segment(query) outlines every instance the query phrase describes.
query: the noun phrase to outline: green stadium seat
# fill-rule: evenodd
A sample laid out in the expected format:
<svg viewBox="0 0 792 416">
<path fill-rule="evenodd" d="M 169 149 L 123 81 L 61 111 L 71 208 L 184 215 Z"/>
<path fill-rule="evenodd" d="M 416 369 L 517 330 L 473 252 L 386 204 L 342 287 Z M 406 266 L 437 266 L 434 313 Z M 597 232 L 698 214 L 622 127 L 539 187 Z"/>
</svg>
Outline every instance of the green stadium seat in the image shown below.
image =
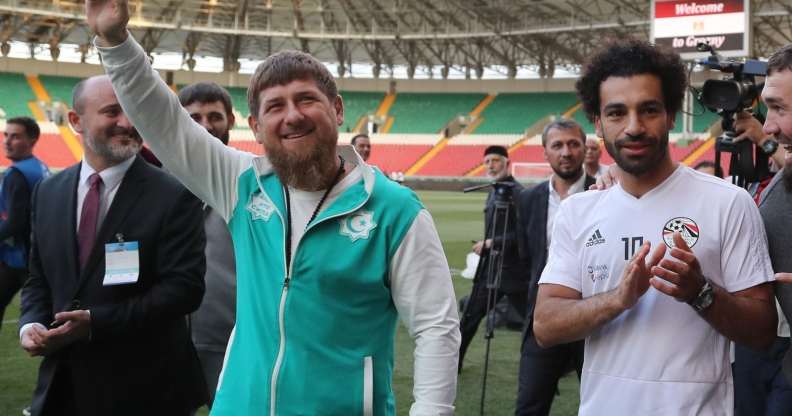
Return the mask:
<svg viewBox="0 0 792 416">
<path fill-rule="evenodd" d="M 59 101 L 66 104 L 71 108 L 72 98 L 72 93 L 75 86 L 82 78 L 60 76 L 40 75 L 39 79 L 49 95 L 52 101 Z"/>
<path fill-rule="evenodd" d="M 28 102 L 37 100 L 34 93 L 31 89 L 24 75 L 19 73 L 0 73 L 0 106 L 5 112 L 7 118 L 22 116 L 34 117 L 28 106 Z"/>
<path fill-rule="evenodd" d="M 389 112 L 389 116 L 394 117 L 394 122 L 388 133 L 438 133 L 451 119 L 460 114 L 468 115 L 487 95 L 485 94 L 403 93 L 398 93 L 395 101 Z"/>
<path fill-rule="evenodd" d="M 369 92 L 364 92 L 342 91 L 340 93 L 344 102 L 344 123 L 338 130 L 342 132 L 352 132 L 356 126 L 361 117 L 370 113 L 375 113 L 385 96 L 385 93 Z"/>
<path fill-rule="evenodd" d="M 553 93 L 508 93 L 498 94 L 495 99 L 482 113 L 483 121 L 473 133 L 478 134 L 521 134 L 529 127 L 544 117 L 550 115 L 561 115 L 577 103 L 575 93 Z"/>
</svg>

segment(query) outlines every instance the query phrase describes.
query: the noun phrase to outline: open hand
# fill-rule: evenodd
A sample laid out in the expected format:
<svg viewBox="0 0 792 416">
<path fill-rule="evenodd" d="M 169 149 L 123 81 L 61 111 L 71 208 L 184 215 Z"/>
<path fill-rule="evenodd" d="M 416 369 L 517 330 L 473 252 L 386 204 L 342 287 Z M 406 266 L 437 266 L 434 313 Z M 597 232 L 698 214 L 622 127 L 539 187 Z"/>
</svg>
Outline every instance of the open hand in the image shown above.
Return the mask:
<svg viewBox="0 0 792 416">
<path fill-rule="evenodd" d="M 635 305 L 643 294 L 648 290 L 652 276 L 650 272 L 658 263 L 663 257 L 665 253 L 665 245 L 660 245 L 654 249 L 647 260 L 651 246 L 650 242 L 645 242 L 635 255 L 625 267 L 623 276 L 618 288 L 616 290 L 616 295 L 622 308 L 626 310 Z"/>
<path fill-rule="evenodd" d="M 596 182 L 589 187 L 589 190 L 605 190 L 615 185 L 619 182 L 621 171 L 619 167 L 615 164 L 611 164 L 608 168 L 602 175 L 596 178 Z"/>
<path fill-rule="evenodd" d="M 679 301 L 688 303 L 696 298 L 705 283 L 705 279 L 702 274 L 699 262 L 679 232 L 674 232 L 673 237 L 675 246 L 670 253 L 674 259 L 664 259 L 650 271 L 657 277 L 651 280 L 652 286 L 660 292 L 672 297 Z"/>
<path fill-rule="evenodd" d="M 127 34 L 127 26 L 129 19 L 128 0 L 86 0 L 85 7 L 86 16 L 88 25 L 91 29 L 99 38 L 103 46 L 115 46 L 126 40 Z"/>
</svg>

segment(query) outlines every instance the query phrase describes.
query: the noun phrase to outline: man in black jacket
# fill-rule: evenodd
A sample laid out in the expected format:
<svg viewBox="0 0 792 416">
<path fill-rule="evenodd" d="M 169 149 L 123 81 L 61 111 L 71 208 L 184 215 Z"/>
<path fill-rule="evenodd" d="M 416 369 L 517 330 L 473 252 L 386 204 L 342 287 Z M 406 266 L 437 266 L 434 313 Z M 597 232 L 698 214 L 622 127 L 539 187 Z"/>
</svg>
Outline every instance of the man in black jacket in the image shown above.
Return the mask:
<svg viewBox="0 0 792 416">
<path fill-rule="evenodd" d="M 507 296 L 512 306 L 521 313 L 525 312 L 526 285 L 519 260 L 516 236 L 516 209 L 512 200 L 508 205 L 508 210 L 495 210 L 496 201 L 499 197 L 506 201 L 511 199 L 505 195 L 518 195 L 523 188 L 509 173 L 508 151 L 504 146 L 493 145 L 485 149 L 484 160 L 488 176 L 497 182 L 502 184 L 490 191 L 485 204 L 485 238 L 475 243 L 473 247 L 474 252 L 482 257 L 481 263 L 477 269 L 472 290 L 460 321 L 460 326 L 462 339 L 460 348 L 459 369 L 461 371 L 465 353 L 483 318 L 488 312 L 487 307 L 492 308 L 503 296 Z M 487 305 L 487 291 L 488 272 L 497 273 L 497 266 L 489 267 L 489 255 L 492 249 L 499 250 L 503 259 L 500 285 L 492 302 Z"/>
<path fill-rule="evenodd" d="M 31 409 L 34 416 L 164 415 L 185 416 L 206 402 L 208 396 L 200 365 L 184 317 L 198 308 L 204 295 L 205 242 L 200 201 L 167 173 L 150 165 L 137 155 L 143 142 L 121 109 L 107 75 L 82 80 L 75 88 L 69 122 L 83 139 L 84 160 L 39 183 L 32 195 L 32 232 L 29 276 L 21 294 L 20 344 L 30 355 L 42 357 Z"/>
<path fill-rule="evenodd" d="M 583 359 L 583 341 L 543 349 L 537 345 L 532 329 L 533 314 L 539 278 L 546 263 L 554 216 L 561 201 L 574 193 L 585 191 L 596 179 L 586 175 L 582 167 L 584 159 L 586 136 L 581 127 L 574 120 L 560 119 L 546 125 L 542 135 L 542 143 L 545 157 L 554 172 L 550 179 L 523 191 L 517 199 L 518 213 L 518 239 L 521 260 L 526 265 L 524 278 L 529 286 L 519 374 L 519 382 L 516 415 L 548 415 L 559 379 L 566 371 L 575 368 L 580 376 Z"/>
</svg>

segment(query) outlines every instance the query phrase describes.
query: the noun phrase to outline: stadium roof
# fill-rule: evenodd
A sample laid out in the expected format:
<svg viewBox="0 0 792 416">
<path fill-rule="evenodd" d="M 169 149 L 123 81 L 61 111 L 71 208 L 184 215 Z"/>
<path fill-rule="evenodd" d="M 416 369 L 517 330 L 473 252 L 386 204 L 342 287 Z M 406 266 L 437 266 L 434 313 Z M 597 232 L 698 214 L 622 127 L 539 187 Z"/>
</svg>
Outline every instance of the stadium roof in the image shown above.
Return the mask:
<svg viewBox="0 0 792 416">
<path fill-rule="evenodd" d="M 194 64 L 193 57 L 210 56 L 222 58 L 224 71 L 239 71 L 240 59 L 260 60 L 272 52 L 287 48 L 309 51 L 325 62 L 335 62 L 340 76 L 347 74 L 354 63 L 370 64 L 373 77 L 387 77 L 398 67 L 406 67 L 409 78 L 419 71 L 443 79 L 452 71 L 480 78 L 486 68 L 499 68 L 511 77 L 524 68 L 530 68 L 543 77 L 552 77 L 558 68 L 575 67 L 607 38 L 631 36 L 647 38 L 649 33 L 650 1 L 621 0 L 298 0 L 130 0 L 132 31 L 148 52 L 180 52 L 187 67 Z M 0 0 L 0 53 L 7 54 L 9 41 L 48 45 L 56 59 L 62 42 L 82 45 L 81 52 L 88 54 L 90 35 L 83 19 L 83 2 L 71 0 Z M 792 42 L 792 0 L 753 0 L 753 51 L 756 56 L 765 56 L 782 45 Z"/>
</svg>

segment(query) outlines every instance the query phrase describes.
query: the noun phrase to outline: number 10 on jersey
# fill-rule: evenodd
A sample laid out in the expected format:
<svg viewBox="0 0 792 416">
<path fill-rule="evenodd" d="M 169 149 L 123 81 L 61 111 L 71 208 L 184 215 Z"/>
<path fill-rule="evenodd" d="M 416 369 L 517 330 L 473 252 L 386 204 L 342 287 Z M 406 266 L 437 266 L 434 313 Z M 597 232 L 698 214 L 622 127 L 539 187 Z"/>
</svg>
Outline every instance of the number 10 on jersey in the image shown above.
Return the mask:
<svg viewBox="0 0 792 416">
<path fill-rule="evenodd" d="M 620 239 L 624 244 L 624 260 L 629 261 L 635 254 L 638 249 L 643 245 L 644 239 L 641 235 L 637 237 L 624 237 Z"/>
</svg>

